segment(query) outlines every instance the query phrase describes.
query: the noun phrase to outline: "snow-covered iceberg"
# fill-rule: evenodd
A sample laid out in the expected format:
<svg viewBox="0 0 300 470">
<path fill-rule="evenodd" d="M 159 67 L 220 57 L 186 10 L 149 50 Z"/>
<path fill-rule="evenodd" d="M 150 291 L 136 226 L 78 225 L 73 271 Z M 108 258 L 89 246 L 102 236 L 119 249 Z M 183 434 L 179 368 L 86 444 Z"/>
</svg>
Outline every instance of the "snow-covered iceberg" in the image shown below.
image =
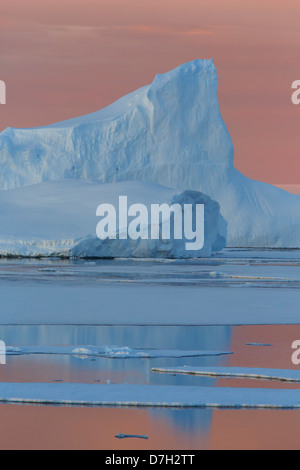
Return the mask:
<svg viewBox="0 0 300 470">
<path fill-rule="evenodd" d="M 226 238 L 226 225 L 220 213 L 219 204 L 197 191 L 180 191 L 165 188 L 156 184 L 136 181 L 106 184 L 76 179 L 67 179 L 60 181 L 48 182 L 0 192 L 0 210 L 1 218 L 0 241 L 0 255 L 27 256 L 49 256 L 114 258 L 118 257 L 157 258 L 188 258 L 210 256 L 212 251 L 220 250 L 224 247 Z M 197 204 L 204 204 L 205 213 L 204 224 L 204 246 L 200 249 L 187 249 L 187 240 L 182 229 L 182 239 L 175 239 L 172 233 L 169 239 L 164 238 L 152 239 L 150 225 L 152 221 L 149 215 L 147 227 L 149 239 L 119 238 L 119 231 L 116 238 L 99 239 L 95 231 L 100 218 L 96 216 L 96 208 L 102 204 L 111 204 L 116 210 L 116 215 L 118 220 L 119 197 L 125 194 L 129 205 L 142 203 L 150 214 L 152 204 L 166 204 L 170 207 L 174 204 L 180 205 L 183 212 L 185 203 L 194 208 Z M 127 230 L 131 222 L 128 216 L 128 225 L 118 231 Z"/>
<path fill-rule="evenodd" d="M 7 129 L 0 134 L 0 189 L 7 189 L 64 178 L 90 179 L 105 183 L 129 180 L 147 181 L 182 190 L 195 190 L 200 191 L 219 203 L 222 214 L 228 224 L 227 246 L 250 247 L 300 247 L 300 198 L 270 185 L 250 180 L 235 169 L 233 161 L 234 154 L 232 141 L 220 113 L 217 96 L 218 78 L 212 60 L 195 60 L 164 74 L 156 76 L 153 83 L 127 95 L 111 105 L 92 114 L 44 127 L 29 129 Z"/>
</svg>

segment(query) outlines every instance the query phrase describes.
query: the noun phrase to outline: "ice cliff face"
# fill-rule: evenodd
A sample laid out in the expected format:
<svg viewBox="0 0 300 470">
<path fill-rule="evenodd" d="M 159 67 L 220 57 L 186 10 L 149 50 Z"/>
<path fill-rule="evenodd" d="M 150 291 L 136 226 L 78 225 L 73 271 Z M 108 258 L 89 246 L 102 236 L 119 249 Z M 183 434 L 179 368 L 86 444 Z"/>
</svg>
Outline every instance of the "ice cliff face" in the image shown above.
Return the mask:
<svg viewBox="0 0 300 470">
<path fill-rule="evenodd" d="M 198 190 L 220 203 L 222 214 L 228 223 L 227 246 L 290 247 L 300 247 L 300 198 L 270 185 L 250 180 L 235 169 L 233 163 L 234 155 L 232 141 L 220 114 L 217 97 L 218 78 L 212 61 L 197 60 L 183 65 L 165 74 L 156 76 L 152 84 L 137 90 L 98 112 L 45 127 L 30 129 L 7 129 L 0 134 L 0 189 L 8 189 L 63 178 L 76 178 L 110 182 L 129 180 L 147 181 L 182 190 Z"/>
<path fill-rule="evenodd" d="M 177 191 L 151 183 L 134 181 L 109 184 L 102 184 L 76 179 L 53 181 L 0 192 L 0 210 L 1 218 L 0 241 L 0 255 L 29 256 L 99 257 L 178 258 L 189 258 L 210 256 L 212 251 L 220 250 L 224 247 L 226 238 L 226 225 L 220 215 L 219 204 L 197 191 Z M 120 240 L 119 233 L 123 231 L 118 226 L 116 239 L 99 239 L 96 235 L 96 226 L 101 218 L 96 217 L 97 206 L 101 204 L 111 204 L 116 210 L 116 219 L 119 219 L 119 198 L 122 194 L 128 197 L 128 206 L 134 204 L 143 204 L 149 213 L 146 223 L 146 231 L 151 234 L 151 204 L 181 205 L 183 211 L 184 204 L 204 204 L 205 209 L 204 232 L 204 245 L 198 249 L 188 249 L 186 244 L 192 240 L 186 238 L 183 229 L 181 239 L 175 239 L 172 235 L 168 238 L 151 239 L 149 235 L 147 239 L 132 239 L 128 237 Z M 162 220 L 158 227 L 162 232 Z M 170 226 L 175 226 L 172 218 Z M 133 217 L 128 217 L 129 224 Z"/>
</svg>

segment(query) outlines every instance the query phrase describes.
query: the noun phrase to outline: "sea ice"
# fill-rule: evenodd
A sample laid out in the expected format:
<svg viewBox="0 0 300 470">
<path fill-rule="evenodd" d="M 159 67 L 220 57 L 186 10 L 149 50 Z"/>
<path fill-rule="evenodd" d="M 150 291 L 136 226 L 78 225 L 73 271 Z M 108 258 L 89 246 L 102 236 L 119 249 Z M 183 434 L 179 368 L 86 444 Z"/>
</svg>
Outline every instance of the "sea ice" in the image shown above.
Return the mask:
<svg viewBox="0 0 300 470">
<path fill-rule="evenodd" d="M 143 349 L 131 348 L 124 346 L 122 347 L 110 345 L 104 346 L 70 346 L 6 346 L 6 355 L 40 355 L 44 354 L 53 355 L 72 355 L 81 357 L 96 356 L 94 357 L 123 358 L 142 358 L 179 357 L 221 356 L 220 355 L 234 354 L 230 351 L 204 350 L 180 350 L 176 349 L 172 350 L 160 349 Z"/>
<path fill-rule="evenodd" d="M 258 379 L 273 380 L 293 382 L 300 382 L 300 371 L 296 370 L 281 369 L 259 368 L 237 367 L 205 367 L 183 366 L 182 367 L 160 368 L 152 368 L 152 372 L 179 374 L 188 374 L 201 376 L 222 377 L 233 378 Z"/>
<path fill-rule="evenodd" d="M 164 385 L 100 384 L 54 383 L 2 383 L 0 385 L 0 402 L 15 403 L 55 404 L 100 406 L 167 407 L 179 408 L 186 407 L 209 408 L 263 408 L 282 409 L 286 408 L 295 409 L 300 409 L 300 399 L 299 390 L 253 388 L 213 387 Z"/>
</svg>

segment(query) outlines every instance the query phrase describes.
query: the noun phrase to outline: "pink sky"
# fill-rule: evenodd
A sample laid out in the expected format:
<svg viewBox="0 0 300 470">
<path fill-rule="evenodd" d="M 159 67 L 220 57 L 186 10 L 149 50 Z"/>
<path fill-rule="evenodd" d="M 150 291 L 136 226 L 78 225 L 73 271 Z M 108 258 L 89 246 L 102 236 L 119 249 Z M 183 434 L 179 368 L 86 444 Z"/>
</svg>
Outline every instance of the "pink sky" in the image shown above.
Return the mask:
<svg viewBox="0 0 300 470">
<path fill-rule="evenodd" d="M 182 63 L 198 58 L 213 58 L 218 71 L 220 109 L 234 143 L 236 167 L 250 177 L 273 183 L 300 184 L 300 161 L 299 157 L 300 139 L 300 107 L 291 103 L 291 83 L 300 77 L 299 53 L 300 49 L 300 2 L 296 0 L 155 0 L 0 0 L 0 79 L 5 81 L 7 86 L 7 105 L 0 105 L 0 131 L 6 127 L 30 127 L 44 125 L 94 111 L 101 108 L 129 92 L 152 81 L 156 73 L 162 73 Z"/>
</svg>

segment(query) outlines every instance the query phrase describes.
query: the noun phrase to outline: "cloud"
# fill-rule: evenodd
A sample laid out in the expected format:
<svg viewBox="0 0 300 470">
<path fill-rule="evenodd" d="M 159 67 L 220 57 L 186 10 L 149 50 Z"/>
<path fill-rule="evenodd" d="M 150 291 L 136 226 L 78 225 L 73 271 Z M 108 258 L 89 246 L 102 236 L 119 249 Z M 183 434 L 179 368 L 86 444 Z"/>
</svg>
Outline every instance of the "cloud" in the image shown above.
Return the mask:
<svg viewBox="0 0 300 470">
<path fill-rule="evenodd" d="M 108 29 L 105 25 L 94 26 L 84 25 L 48 25 L 46 31 L 46 32 L 52 35 L 71 36 L 88 36 L 97 34 Z"/>
<path fill-rule="evenodd" d="M 188 35 L 192 36 L 201 35 L 209 35 L 213 34 L 213 31 L 208 29 L 207 27 L 203 28 L 198 28 L 188 29 L 180 28 L 175 25 L 172 27 L 164 25 L 160 26 L 155 25 L 151 24 L 135 24 L 137 25 L 122 26 L 117 29 L 122 29 L 125 31 L 135 32 L 143 34 L 144 33 L 150 34 L 167 35 Z"/>
<path fill-rule="evenodd" d="M 185 31 L 182 31 L 181 34 L 191 36 L 208 35 L 212 35 L 214 31 L 202 29 L 196 28 L 198 29 L 193 29 Z"/>
</svg>

